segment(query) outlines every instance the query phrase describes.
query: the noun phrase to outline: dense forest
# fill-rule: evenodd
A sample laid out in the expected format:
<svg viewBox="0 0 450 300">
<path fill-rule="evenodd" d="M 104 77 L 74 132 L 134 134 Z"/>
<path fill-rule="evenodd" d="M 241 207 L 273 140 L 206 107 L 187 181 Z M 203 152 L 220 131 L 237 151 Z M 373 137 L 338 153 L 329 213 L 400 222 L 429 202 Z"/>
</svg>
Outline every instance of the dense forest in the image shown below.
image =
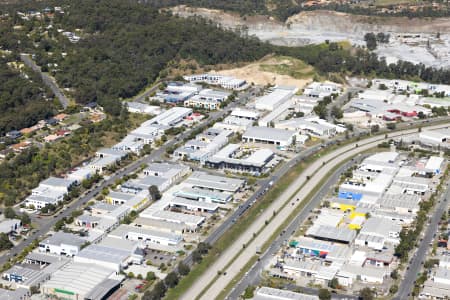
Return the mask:
<svg viewBox="0 0 450 300">
<path fill-rule="evenodd" d="M 402 61 L 389 65 L 375 54 L 363 49 L 345 49 L 336 43 L 327 43 L 302 47 L 284 47 L 270 45 L 252 37 L 245 37 L 236 32 L 226 30 L 211 22 L 200 18 L 183 19 L 165 12 L 161 13 L 153 6 L 157 6 L 157 1 L 148 1 L 146 5 L 133 0 L 88 0 L 84 1 L 59 1 L 58 4 L 64 6 L 65 14 L 55 14 L 53 19 L 47 17 L 42 20 L 25 21 L 18 18 L 11 18 L 9 27 L 19 24 L 24 30 L 0 29 L 5 34 L 0 37 L 0 46 L 4 49 L 10 49 L 34 53 L 36 62 L 55 76 L 60 86 L 64 88 L 69 88 L 74 99 L 81 104 L 97 100 L 111 115 L 119 115 L 121 110 L 120 100 L 131 97 L 156 80 L 167 75 L 166 70 L 172 63 L 182 59 L 191 59 L 202 65 L 210 65 L 253 61 L 272 53 L 298 58 L 315 67 L 317 71 L 323 75 L 334 73 L 342 73 L 346 75 L 365 75 L 428 81 L 438 83 L 450 83 L 450 71 Z M 78 43 L 70 43 L 57 29 L 76 32 L 82 37 Z M 251 7 L 252 12 L 260 10 L 259 1 L 242 1 L 243 7 Z M 26 124 L 4 121 L 12 128 Z M 34 120 L 42 115 L 38 113 L 24 119 Z M 237 1 L 230 1 L 227 5 L 238 7 Z M 167 0 L 159 5 L 171 5 L 173 0 Z M 213 3 L 225 5 L 223 1 L 211 1 Z M 51 1 L 39 5 L 53 5 Z M 40 112 L 40 109 L 33 108 L 33 112 Z M 24 99 L 11 101 L 21 103 Z M 22 42 L 17 47 L 19 38 Z"/>
<path fill-rule="evenodd" d="M 96 101 L 108 107 L 112 106 L 111 100 L 133 96 L 160 76 L 160 72 L 166 68 L 168 63 L 175 59 L 193 59 L 202 65 L 212 65 L 220 63 L 233 63 L 241 61 L 252 61 L 260 58 L 271 51 L 269 46 L 254 38 L 245 39 L 231 31 L 224 30 L 200 18 L 185 19 L 162 13 L 158 13 L 156 9 L 138 4 L 134 1 L 123 1 L 119 0 L 105 1 L 88 0 L 72 2 L 65 15 L 53 21 L 66 30 L 82 29 L 83 37 L 79 43 L 65 45 L 68 56 L 57 61 L 59 67 L 55 77 L 62 87 L 74 89 L 73 97 L 80 103 Z M 117 108 L 112 113 L 117 113 L 121 110 Z M 55 50 L 50 47 L 49 52 Z"/>
<path fill-rule="evenodd" d="M 32 72 L 21 72 L 8 66 L 6 58 L 0 58 L 0 136 L 11 130 L 19 129 L 33 125 L 38 121 L 52 116 L 54 112 L 54 108 L 52 100 L 52 94 L 46 90 L 39 77 Z"/>
<path fill-rule="evenodd" d="M 63 17 L 55 18 L 54 23 L 66 30 L 82 29 L 82 40 L 74 45 L 68 42 L 56 44 L 53 40 L 41 40 L 37 57 L 45 57 L 45 51 L 55 52 L 55 48 L 63 46 L 68 53 L 67 57 L 59 59 L 56 77 L 60 85 L 67 88 L 74 88 L 73 96 L 79 102 L 99 101 L 111 113 L 116 115 L 121 111 L 116 99 L 132 97 L 159 77 L 164 75 L 165 69 L 172 61 L 180 59 L 194 59 L 201 65 L 211 65 L 255 60 L 271 53 L 296 57 L 312 65 L 322 74 L 343 72 L 354 75 L 371 75 L 429 81 L 443 83 L 450 83 L 450 71 L 434 69 L 401 61 L 396 64 L 388 65 L 374 54 L 361 49 L 353 52 L 334 43 L 301 47 L 282 47 L 266 44 L 252 37 L 241 37 L 238 33 L 221 28 L 210 22 L 200 18 L 183 19 L 166 13 L 160 13 L 152 7 L 139 4 L 134 1 L 98 1 L 88 0 L 81 2 L 73 2 Z"/>
</svg>

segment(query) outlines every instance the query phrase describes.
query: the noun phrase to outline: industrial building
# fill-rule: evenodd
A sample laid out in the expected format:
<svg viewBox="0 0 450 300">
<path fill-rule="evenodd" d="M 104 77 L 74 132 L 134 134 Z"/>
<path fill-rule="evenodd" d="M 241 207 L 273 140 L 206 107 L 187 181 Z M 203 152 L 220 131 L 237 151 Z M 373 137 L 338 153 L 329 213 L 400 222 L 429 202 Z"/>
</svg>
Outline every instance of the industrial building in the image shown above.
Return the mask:
<svg viewBox="0 0 450 300">
<path fill-rule="evenodd" d="M 227 116 L 224 120 L 220 122 L 216 122 L 212 127 L 217 129 L 224 130 L 228 130 L 236 133 L 236 132 L 240 133 L 244 132 L 247 128 L 253 125 L 254 121 L 245 118 L 241 118 L 233 116 Z"/>
<path fill-rule="evenodd" d="M 141 194 L 147 192 L 151 186 L 156 186 L 160 192 L 165 191 L 170 185 L 170 180 L 162 177 L 156 176 L 147 176 L 139 178 L 135 179 L 131 179 L 120 186 L 120 190 L 124 193 L 135 194 Z"/>
<path fill-rule="evenodd" d="M 67 256 L 73 256 L 78 254 L 82 245 L 86 242 L 82 238 L 70 233 L 61 232 L 57 232 L 40 242 L 38 248 L 40 252 L 50 253 L 55 254 Z"/>
<path fill-rule="evenodd" d="M 210 110 L 216 110 L 220 108 L 222 103 L 227 99 L 230 94 L 229 92 L 225 92 L 208 89 L 204 89 L 197 94 L 184 101 L 184 107 L 192 107 L 205 109 Z"/>
<path fill-rule="evenodd" d="M 143 123 L 141 126 L 146 126 L 155 124 L 160 125 L 172 127 L 178 124 L 186 117 L 192 114 L 193 110 L 189 108 L 179 107 L 174 107 L 170 109 L 151 119 Z"/>
<path fill-rule="evenodd" d="M 164 99 L 165 102 L 172 103 L 176 103 L 183 102 L 191 97 L 197 93 L 202 89 L 201 86 L 193 84 L 184 84 L 180 82 L 169 82 L 163 91 L 157 93 L 156 97 Z"/>
<path fill-rule="evenodd" d="M 78 253 L 74 258 L 74 262 L 78 263 L 87 264 L 91 264 L 107 268 L 114 271 L 118 273 L 124 269 L 128 264 L 136 261 L 135 257 L 135 251 L 126 250 L 118 248 L 114 246 L 109 246 L 98 244 L 91 244 Z M 118 240 L 117 243 L 121 243 Z"/>
<path fill-rule="evenodd" d="M 328 97 L 334 94 L 338 94 L 342 92 L 342 86 L 339 84 L 334 83 L 330 82 L 312 82 L 304 89 L 303 94 L 303 95 L 308 97 L 313 98 L 323 99 L 324 97 Z"/>
<path fill-rule="evenodd" d="M 8 235 L 14 232 L 19 232 L 22 227 L 22 221 L 19 219 L 4 219 L 4 220 L 0 222 L 0 233 L 4 233 Z"/>
<path fill-rule="evenodd" d="M 293 143 L 296 132 L 294 131 L 279 129 L 268 127 L 250 127 L 243 133 L 242 138 L 243 142 L 248 143 L 260 143 L 271 144 L 276 145 L 282 147 L 288 147 Z"/>
<path fill-rule="evenodd" d="M 258 121 L 258 126 L 265 127 L 271 126 L 275 121 L 286 118 L 293 110 L 293 106 L 294 102 L 291 98 L 281 103 L 270 112 Z"/>
<path fill-rule="evenodd" d="M 355 177 L 346 179 L 346 181 L 339 186 L 339 190 L 338 197 L 340 198 L 347 199 L 360 200 L 364 198 L 366 200 L 371 198 L 376 200 L 380 197 L 393 181 L 393 175 L 384 173 L 375 173 L 361 171 L 360 174 L 366 175 L 365 177 L 361 176 L 356 178 Z"/>
<path fill-rule="evenodd" d="M 348 244 L 352 243 L 356 236 L 356 231 L 343 227 L 341 228 L 332 226 L 315 224 L 307 230 L 306 235 L 315 238 L 315 239 L 327 241 L 339 243 Z"/>
<path fill-rule="evenodd" d="M 160 231 L 174 233 L 180 235 L 182 235 L 186 230 L 190 230 L 183 224 L 177 223 L 165 221 L 166 220 L 159 220 L 140 217 L 138 217 L 133 223 L 134 226 L 150 229 L 158 230 Z"/>
<path fill-rule="evenodd" d="M 176 223 L 180 224 L 184 224 L 188 230 L 193 232 L 197 231 L 199 227 L 203 224 L 206 219 L 205 217 L 191 214 L 187 214 L 175 212 L 167 210 L 155 210 L 150 208 L 147 210 L 145 210 L 140 214 L 142 218 L 147 218 L 157 220 L 159 220 Z"/>
<path fill-rule="evenodd" d="M 157 115 L 161 113 L 161 110 L 160 106 L 150 105 L 138 102 L 128 101 L 130 102 L 126 102 L 126 106 L 128 111 L 132 113 L 139 113 L 144 114 Z"/>
<path fill-rule="evenodd" d="M 59 201 L 63 201 L 64 197 L 69 191 L 76 182 L 74 179 L 66 179 L 54 177 L 50 177 L 40 182 L 39 186 L 32 190 L 32 194 L 24 200 L 24 204 L 28 207 L 33 207 L 36 209 L 40 209 L 45 206 L 49 204 L 56 205 Z"/>
<path fill-rule="evenodd" d="M 161 163 L 150 163 L 143 171 L 144 175 L 149 176 L 161 177 L 167 179 L 168 179 L 170 185 L 174 184 L 178 180 L 189 174 L 191 170 L 190 167 L 186 166 L 182 164 L 172 164 L 163 162 Z"/>
<path fill-rule="evenodd" d="M 395 221 L 383 219 L 376 217 L 370 217 L 364 224 L 358 235 L 355 240 L 355 245 L 366 246 L 378 250 L 382 250 L 385 245 L 385 243 L 389 243 L 393 245 L 397 245 L 400 241 L 400 234 L 402 227 L 395 222 Z"/>
<path fill-rule="evenodd" d="M 357 281 L 360 281 L 364 283 L 373 284 L 382 284 L 385 278 L 385 277 L 389 276 L 390 272 L 389 270 L 382 268 L 362 266 L 347 264 L 341 268 L 336 275 L 338 282 L 344 286 L 350 286 Z"/>
<path fill-rule="evenodd" d="M 33 286 L 39 286 L 43 282 L 50 278 L 49 274 L 40 270 L 33 269 L 26 266 L 15 265 L 2 273 L 2 279 L 10 282 L 14 282 L 17 287 L 24 288 L 28 289 Z"/>
<path fill-rule="evenodd" d="M 209 190 L 223 192 L 235 193 L 239 191 L 244 185 L 245 181 L 240 179 L 230 178 L 222 176 L 211 175 L 205 172 L 196 171 L 191 174 L 189 178 L 184 181 L 184 183 L 192 187 L 196 188 Z"/>
<path fill-rule="evenodd" d="M 154 229 L 150 229 L 141 227 L 122 224 L 120 226 L 110 233 L 109 237 L 114 237 L 120 239 L 135 241 L 140 241 L 146 245 L 151 247 L 151 244 L 160 244 L 170 246 L 175 246 L 179 244 L 182 240 L 182 236 L 178 234 L 158 230 Z"/>
<path fill-rule="evenodd" d="M 233 110 L 230 114 L 230 116 L 237 117 L 235 118 L 245 119 L 249 120 L 254 121 L 258 120 L 260 116 L 260 112 L 254 110 L 244 109 L 239 107 L 234 109 Z"/>
<path fill-rule="evenodd" d="M 409 194 L 400 194 L 397 193 L 393 194 L 386 194 L 381 197 L 378 201 L 379 208 L 383 210 L 391 210 L 398 213 L 402 214 L 406 214 L 411 213 L 416 215 L 420 208 L 419 203 L 421 200 L 419 196 L 414 194 L 413 195 Z"/>
<path fill-rule="evenodd" d="M 42 295 L 49 298 L 66 299 L 71 300 L 88 299 L 92 300 L 101 299 L 105 299 L 113 293 L 124 279 L 124 275 L 117 275 L 114 270 L 94 264 L 78 263 L 74 262 L 66 265 L 61 269 L 57 271 L 52 275 L 50 280 L 41 285 L 41 291 Z"/>
<path fill-rule="evenodd" d="M 267 164 L 276 156 L 270 149 L 258 149 L 253 151 L 250 155 L 246 156 L 241 155 L 243 151 L 240 145 L 236 144 L 229 144 L 211 157 L 206 161 L 205 165 L 212 168 L 229 170 L 236 172 L 243 172 L 253 174 L 261 174 L 265 172 Z"/>
<path fill-rule="evenodd" d="M 206 83 L 212 85 L 218 85 L 226 89 L 239 90 L 245 89 L 248 85 L 246 81 L 229 76 L 226 76 L 218 74 L 200 74 L 196 75 L 192 75 L 184 76 L 184 79 L 192 83 Z"/>
<path fill-rule="evenodd" d="M 90 178 L 94 173 L 94 172 L 91 168 L 84 166 L 79 168 L 78 168 L 67 174 L 66 177 L 69 180 L 73 181 L 77 184 L 81 184 L 83 180 L 86 180 Z"/>
<path fill-rule="evenodd" d="M 300 131 L 301 133 L 310 135 L 318 137 L 329 137 L 333 136 L 337 133 L 345 132 L 345 129 L 337 125 L 331 124 L 324 120 L 320 119 L 316 117 L 304 117 L 302 118 L 294 118 L 277 122 L 274 125 L 275 128 L 296 131 Z"/>
<path fill-rule="evenodd" d="M 192 200 L 187 198 L 179 197 L 173 197 L 169 202 L 169 207 L 173 207 L 179 209 L 183 209 L 181 210 L 203 213 L 201 212 L 208 213 L 214 213 L 218 211 L 219 207 L 218 203 L 201 201 L 196 200 Z"/>
<path fill-rule="evenodd" d="M 203 202 L 214 203 L 224 204 L 232 200 L 232 194 L 223 192 L 212 191 L 207 189 L 191 187 L 184 187 L 174 192 L 173 195 L 179 197 Z"/>
<path fill-rule="evenodd" d="M 255 300 L 319 300 L 319 297 L 315 295 L 309 295 L 290 291 L 266 287 L 261 287 L 256 290 L 255 295 L 253 298 Z"/>
<path fill-rule="evenodd" d="M 272 111 L 290 99 L 298 90 L 297 88 L 293 87 L 285 87 L 277 86 L 271 91 L 267 94 L 256 100 L 255 104 L 255 108 L 259 110 L 265 110 Z"/>
<path fill-rule="evenodd" d="M 228 143 L 228 138 L 232 135 L 232 131 L 212 128 L 210 129 L 203 133 L 204 134 L 197 135 L 195 139 L 187 141 L 185 144 L 178 148 L 174 152 L 174 157 L 181 159 L 188 159 L 198 161 L 203 165 L 209 157 L 213 155 Z"/>
</svg>

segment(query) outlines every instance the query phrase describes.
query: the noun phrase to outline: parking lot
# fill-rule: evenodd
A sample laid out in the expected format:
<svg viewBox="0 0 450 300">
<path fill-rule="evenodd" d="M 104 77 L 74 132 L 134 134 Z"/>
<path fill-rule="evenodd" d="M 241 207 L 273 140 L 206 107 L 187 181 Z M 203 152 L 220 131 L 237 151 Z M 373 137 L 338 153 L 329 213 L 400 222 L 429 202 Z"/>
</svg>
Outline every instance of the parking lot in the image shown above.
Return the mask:
<svg viewBox="0 0 450 300">
<path fill-rule="evenodd" d="M 170 263 L 172 262 L 177 258 L 172 254 L 150 249 L 147 249 L 145 259 L 151 261 L 151 264 L 158 267 L 159 266 L 163 263 L 167 266 L 169 262 Z"/>
</svg>

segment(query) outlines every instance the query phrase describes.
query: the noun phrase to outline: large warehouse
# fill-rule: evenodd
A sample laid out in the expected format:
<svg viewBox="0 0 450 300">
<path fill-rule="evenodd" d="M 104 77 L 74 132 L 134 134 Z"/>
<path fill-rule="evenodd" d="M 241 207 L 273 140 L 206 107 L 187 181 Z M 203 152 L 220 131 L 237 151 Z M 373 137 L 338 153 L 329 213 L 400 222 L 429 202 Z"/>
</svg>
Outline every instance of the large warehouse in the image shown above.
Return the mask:
<svg viewBox="0 0 450 300">
<path fill-rule="evenodd" d="M 293 142 L 296 132 L 294 131 L 279 129 L 268 127 L 249 127 L 242 136 L 243 142 L 252 143 L 261 143 L 272 144 L 284 147 L 291 145 Z"/>
<path fill-rule="evenodd" d="M 73 263 L 69 263 L 53 274 L 50 280 L 41 285 L 41 292 L 46 298 L 53 299 L 65 299 L 69 300 L 88 299 L 107 299 L 119 286 L 125 277 L 121 275 L 116 275 L 114 270 L 93 264 Z"/>
<path fill-rule="evenodd" d="M 255 108 L 259 110 L 265 110 L 272 111 L 279 106 L 288 100 L 296 93 L 298 89 L 294 87 L 276 87 L 273 91 L 266 95 L 256 100 L 255 104 Z"/>
<path fill-rule="evenodd" d="M 206 161 L 206 165 L 213 168 L 224 169 L 239 172 L 256 173 L 260 173 L 264 172 L 266 164 L 274 158 L 274 154 L 271 150 L 267 149 L 258 149 L 248 156 L 244 158 L 235 158 L 236 154 L 242 152 L 240 145 L 236 144 L 229 144 L 222 149 Z"/>
</svg>

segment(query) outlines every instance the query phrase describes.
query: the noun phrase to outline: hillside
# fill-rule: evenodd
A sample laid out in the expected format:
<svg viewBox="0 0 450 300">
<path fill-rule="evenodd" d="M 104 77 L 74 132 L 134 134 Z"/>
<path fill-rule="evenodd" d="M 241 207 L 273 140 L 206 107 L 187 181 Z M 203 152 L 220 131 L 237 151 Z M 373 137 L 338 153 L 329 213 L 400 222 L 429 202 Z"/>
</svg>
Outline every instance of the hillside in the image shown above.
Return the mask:
<svg viewBox="0 0 450 300">
<path fill-rule="evenodd" d="M 33 125 L 38 121 L 53 115 L 54 111 L 54 106 L 52 100 L 52 94 L 46 91 L 39 77 L 25 69 L 20 71 L 13 66 L 7 64 L 8 60 L 0 57 L 0 136 L 11 130 L 15 130 Z"/>
<path fill-rule="evenodd" d="M 302 61 L 291 57 L 281 56 L 267 56 L 260 60 L 243 66 L 230 69 L 224 69 L 217 71 L 221 74 L 233 76 L 239 78 L 246 78 L 247 81 L 262 85 L 270 84 L 274 85 L 303 87 L 314 78 L 317 74 L 312 66 L 306 64 Z"/>
<path fill-rule="evenodd" d="M 294 15 L 283 22 L 263 16 L 242 17 L 237 14 L 218 10 L 181 6 L 170 8 L 173 13 L 184 17 L 199 16 L 215 22 L 219 22 L 221 26 L 231 29 L 245 29 L 245 34 L 257 37 L 272 44 L 292 47 L 329 42 L 349 41 L 352 45 L 365 46 L 364 35 L 369 32 L 381 32 L 390 34 L 390 42 L 380 47 L 375 51 L 379 57 L 385 57 L 388 63 L 394 63 L 399 60 L 404 60 L 436 67 L 450 67 L 450 55 L 447 50 L 450 45 L 450 18 L 435 18 L 431 19 L 419 18 L 371 16 L 367 16 L 328 11 L 307 11 Z"/>
<path fill-rule="evenodd" d="M 57 16 L 49 23 L 56 28 L 68 31 L 76 31 L 82 37 L 79 43 L 70 43 L 55 32 L 51 33 L 53 37 L 41 42 L 37 54 L 38 63 L 42 65 L 50 63 L 58 65 L 55 76 L 60 86 L 71 90 L 73 98 L 78 102 L 83 103 L 98 101 L 112 113 L 117 115 L 118 109 L 112 100 L 132 97 L 165 73 L 161 73 L 171 61 L 178 59 L 192 59 L 203 65 L 213 65 L 219 63 L 231 63 L 256 60 L 271 52 L 271 47 L 254 38 L 244 39 L 232 32 L 213 26 L 204 19 L 194 18 L 185 19 L 162 13 L 150 7 L 140 5 L 132 1 L 100 1 L 88 0 L 71 2 L 63 16 Z M 63 47 L 67 53 L 66 57 L 52 55 L 53 52 L 62 52 Z"/>
<path fill-rule="evenodd" d="M 260 60 L 269 54 L 285 56 L 301 60 L 305 65 L 299 63 L 261 66 L 259 72 L 276 73 L 280 76 L 290 76 L 302 80 L 317 72 L 322 78 L 330 78 L 337 73 L 348 75 L 372 75 L 423 80 L 446 83 L 450 82 L 450 70 L 436 70 L 427 66 L 401 61 L 395 64 L 390 64 L 383 60 L 379 60 L 377 55 L 362 49 L 349 49 L 330 39 L 321 44 L 298 47 L 288 47 L 296 44 L 278 43 L 271 45 L 251 35 L 257 33 L 259 38 L 274 42 L 271 38 L 265 38 L 264 32 L 281 33 L 280 39 L 293 34 L 298 38 L 306 38 L 302 33 L 305 26 L 326 22 L 326 17 L 316 21 L 293 16 L 290 26 L 263 16 L 244 18 L 234 15 L 230 18 L 218 10 L 209 16 L 209 20 L 194 15 L 197 11 L 210 12 L 204 9 L 182 14 L 179 9 L 180 16 L 129 0 L 71 1 L 66 0 L 56 2 L 63 7 L 65 13 L 52 13 L 38 21 L 34 19 L 10 18 L 11 26 L 0 39 L 0 48 L 33 54 L 37 63 L 56 78 L 60 87 L 64 88 L 67 94 L 80 103 L 98 101 L 110 115 L 119 115 L 122 109 L 120 99 L 131 98 L 156 80 L 167 77 L 175 65 L 182 61 L 194 62 L 188 72 L 194 73 L 200 70 L 212 70 L 221 65 L 247 78 L 249 70 L 239 70 L 235 68 Z M 35 6 L 54 5 L 51 1 L 39 1 Z M 79 39 L 71 42 L 66 33 L 78 35 Z M 224 22 L 221 27 L 212 22 L 218 20 Z M 17 15 L 11 10 L 11 17 Z M 232 23 L 238 19 L 238 25 Z M 334 22 L 338 19 L 328 18 Z M 277 82 L 271 79 L 266 82 Z M 31 0 L 27 5 L 35 3 Z"/>
</svg>

